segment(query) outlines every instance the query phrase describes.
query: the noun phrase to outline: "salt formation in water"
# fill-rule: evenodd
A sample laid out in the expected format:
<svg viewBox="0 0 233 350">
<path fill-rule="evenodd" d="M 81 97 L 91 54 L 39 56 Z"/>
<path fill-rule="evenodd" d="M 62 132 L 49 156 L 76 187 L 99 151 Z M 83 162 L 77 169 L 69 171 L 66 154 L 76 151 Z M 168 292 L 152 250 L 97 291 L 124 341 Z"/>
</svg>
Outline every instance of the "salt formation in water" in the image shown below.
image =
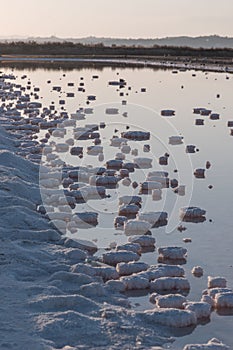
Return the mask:
<svg viewBox="0 0 233 350">
<path fill-rule="evenodd" d="M 130 220 L 124 223 L 124 228 L 125 234 L 130 235 L 140 235 L 145 233 L 149 231 L 151 227 L 151 224 L 148 222 L 144 220 L 136 219 L 138 220 Z"/>
<path fill-rule="evenodd" d="M 116 265 L 116 269 L 119 274 L 119 275 L 123 276 L 124 275 L 132 275 L 133 273 L 137 273 L 142 271 L 146 271 L 149 267 L 149 265 L 145 263 L 141 262 L 133 262 L 125 263 L 121 262 L 123 263 L 119 263 Z"/>
<path fill-rule="evenodd" d="M 193 266 L 192 273 L 193 275 L 197 277 L 199 277 L 203 276 L 203 268 L 199 266 L 195 266 L 194 268 Z"/>
<path fill-rule="evenodd" d="M 187 249 L 182 247 L 160 247 L 159 249 L 158 247 L 159 259 L 177 260 L 179 260 L 186 259 Z"/>
<path fill-rule="evenodd" d="M 185 310 L 189 310 L 194 312 L 196 315 L 197 319 L 210 318 L 211 312 L 211 306 L 209 303 L 203 302 L 187 302 L 183 304 L 185 305 L 184 306 Z"/>
<path fill-rule="evenodd" d="M 189 344 L 184 347 L 183 350 L 229 350 L 230 348 L 226 345 L 222 343 L 222 342 L 215 338 L 212 339 L 207 342 L 209 343 L 203 344 Z"/>
<path fill-rule="evenodd" d="M 132 243 L 136 243 L 140 244 L 140 246 L 144 248 L 147 247 L 154 247 L 155 245 L 155 238 L 150 236 L 144 235 L 142 236 L 130 236 L 128 239 L 129 242 Z"/>
<path fill-rule="evenodd" d="M 184 305 L 182 305 L 186 302 L 186 298 L 183 296 L 179 294 L 173 294 L 161 295 L 156 293 L 152 293 L 150 297 L 150 301 L 153 303 L 155 303 L 157 307 L 162 308 L 169 308 L 184 309 Z"/>
<path fill-rule="evenodd" d="M 225 278 L 223 277 L 214 277 L 208 276 L 208 288 L 226 288 L 227 282 Z"/>
<path fill-rule="evenodd" d="M 197 319 L 195 313 L 191 311 L 187 310 L 182 310 L 170 308 L 170 309 L 164 308 L 166 309 L 153 310 L 145 311 L 145 317 L 148 321 L 156 324 L 160 324 L 166 326 L 180 328 L 192 326 L 195 326 L 197 323 Z"/>
<path fill-rule="evenodd" d="M 126 262 L 135 261 L 139 260 L 140 256 L 138 254 L 131 251 L 110 251 L 112 252 L 104 253 L 103 256 L 103 262 L 107 264 L 115 266 L 116 265 L 121 262 Z"/>
<path fill-rule="evenodd" d="M 181 290 L 188 290 L 190 289 L 190 285 L 188 280 L 186 278 L 176 277 L 161 277 L 151 282 L 150 286 L 151 290 L 159 292 L 160 291 L 169 291 L 176 290 L 174 291 Z"/>
</svg>

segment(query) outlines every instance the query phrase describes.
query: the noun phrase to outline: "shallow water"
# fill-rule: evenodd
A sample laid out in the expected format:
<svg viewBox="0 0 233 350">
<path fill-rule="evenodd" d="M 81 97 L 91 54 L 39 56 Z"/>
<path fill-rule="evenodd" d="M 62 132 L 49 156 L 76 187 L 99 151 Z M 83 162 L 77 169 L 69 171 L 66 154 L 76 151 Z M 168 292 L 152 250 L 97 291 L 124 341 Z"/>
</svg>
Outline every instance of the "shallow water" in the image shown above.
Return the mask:
<svg viewBox="0 0 233 350">
<path fill-rule="evenodd" d="M 227 277 L 228 287 L 233 288 L 233 267 L 232 248 L 233 244 L 232 221 L 232 186 L 233 164 L 232 160 L 233 140 L 226 122 L 233 119 L 233 104 L 232 99 L 233 75 L 226 79 L 226 73 L 206 73 L 189 71 L 172 74 L 171 70 L 164 70 L 121 68 L 117 69 L 109 68 L 98 69 L 94 67 L 90 69 L 75 69 L 71 71 L 38 69 L 34 70 L 13 70 L 17 78 L 15 82 L 26 86 L 27 79 L 21 80 L 21 75 L 26 74 L 33 84 L 40 87 L 39 95 L 44 106 L 49 106 L 53 100 L 57 110 L 60 111 L 59 98 L 65 99 L 65 110 L 71 114 L 81 107 L 93 107 L 93 114 L 87 115 L 86 120 L 80 121 L 76 125 L 105 122 L 107 127 L 101 130 L 105 159 L 101 164 L 95 156 L 86 156 L 81 160 L 66 154 L 64 159 L 70 164 L 99 166 L 119 152 L 117 148 L 109 146 L 109 140 L 113 134 L 119 135 L 129 125 L 131 130 L 145 130 L 151 132 L 151 141 L 129 142 L 132 147 L 140 150 L 140 156 L 153 158 L 153 169 L 138 170 L 130 176 L 132 180 L 143 181 L 148 171 L 162 169 L 168 171 L 171 178 L 177 178 L 181 184 L 186 184 L 186 196 L 178 197 L 169 189 L 164 189 L 162 202 L 152 201 L 150 195 L 143 195 L 143 209 L 153 211 L 166 210 L 169 214 L 170 221 L 167 226 L 152 229 L 152 233 L 156 240 L 156 246 L 172 245 L 185 246 L 188 250 L 187 264 L 183 266 L 191 285 L 191 290 L 188 296 L 189 300 L 200 300 L 202 290 L 207 287 L 207 275 Z M 113 229 L 113 220 L 117 213 L 119 196 L 125 194 L 138 194 L 138 189 L 121 185 L 116 189 L 107 191 L 112 197 L 101 200 L 95 200 L 77 206 L 77 211 L 90 210 L 99 211 L 99 225 L 95 228 L 79 230 L 76 237 L 95 240 L 100 248 L 107 248 L 111 242 L 125 243 L 127 238 L 122 231 Z M 192 342 L 205 342 L 215 336 L 233 348 L 233 338 L 231 334 L 233 315 L 223 316 L 212 313 L 211 322 L 205 325 L 199 325 L 191 334 L 177 337 L 171 349 L 181 349 L 183 345 Z M 206 221 L 202 223 L 182 223 L 188 229 L 181 233 L 176 229 L 179 224 L 178 209 L 189 204 L 199 206 L 207 211 Z M 220 120 L 213 121 L 205 117 L 205 126 L 195 126 L 195 119 L 201 117 L 192 113 L 193 107 L 205 107 L 220 114 Z M 142 310 L 154 307 L 149 302 L 149 294 L 139 295 L 135 293 L 129 297 L 135 309 Z M 207 160 L 211 161 L 211 168 L 206 171 L 206 179 L 194 179 L 193 170 L 199 167 L 204 168 Z M 168 145 L 168 136 L 179 135 L 184 136 L 184 145 Z M 143 254 L 141 260 L 153 264 L 157 264 L 157 251 Z M 122 89 L 108 85 L 108 80 L 117 80 L 124 77 L 128 85 Z M 204 277 L 194 278 L 191 273 L 192 266 L 201 265 L 204 269 Z M 161 167 L 156 159 L 167 151 L 170 155 L 168 166 Z M 161 109 L 173 109 L 177 112 L 173 118 L 160 117 Z M 200 151 L 193 154 L 185 154 L 185 144 L 195 144 Z M 104 110 L 109 107 L 119 107 L 119 115 L 106 115 Z M 76 92 L 82 76 L 86 92 Z M 151 153 L 144 153 L 142 149 L 144 144 L 151 144 Z M 96 95 L 96 101 L 86 104 L 87 95 Z M 59 85 L 63 88 L 61 94 L 51 90 L 54 85 Z M 75 92 L 75 98 L 66 98 L 66 92 Z M 185 237 L 190 237 L 193 242 L 186 244 L 181 240 Z M 92 145 L 92 141 L 80 141 L 83 146 Z M 12 69 L 4 68 L 3 73 L 9 73 Z M 68 82 L 73 82 L 75 87 L 67 87 Z M 67 138 L 72 135 L 72 128 L 69 129 Z M 92 75 L 98 75 L 99 79 L 92 79 Z M 127 105 L 122 105 L 122 100 L 127 100 Z M 131 155 L 127 155 L 128 160 L 134 159 Z M 141 92 L 142 87 L 146 87 L 146 92 Z M 127 117 L 123 116 L 124 111 L 128 113 Z M 207 187 L 213 185 L 212 190 Z M 51 84 L 46 83 L 51 79 Z M 120 96 L 121 91 L 125 96 Z M 178 168 L 178 173 L 173 172 Z"/>
</svg>

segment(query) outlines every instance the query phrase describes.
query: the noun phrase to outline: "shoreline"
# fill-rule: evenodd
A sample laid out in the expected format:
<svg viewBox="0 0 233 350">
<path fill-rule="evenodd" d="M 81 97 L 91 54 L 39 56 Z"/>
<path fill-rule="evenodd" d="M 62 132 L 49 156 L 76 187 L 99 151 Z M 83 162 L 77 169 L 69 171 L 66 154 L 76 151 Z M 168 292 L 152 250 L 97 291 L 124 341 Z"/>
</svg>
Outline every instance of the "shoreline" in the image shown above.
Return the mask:
<svg viewBox="0 0 233 350">
<path fill-rule="evenodd" d="M 15 63 L 28 63 L 33 64 L 44 63 L 52 65 L 56 63 L 67 63 L 80 64 L 84 63 L 89 64 L 102 64 L 112 66 L 121 65 L 137 67 L 150 68 L 154 68 L 187 70 L 191 70 L 211 72 L 216 72 L 232 74 L 233 72 L 233 60 L 228 60 L 198 59 L 190 57 L 190 60 L 177 58 L 178 59 L 169 59 L 165 60 L 159 59 L 155 59 L 154 57 L 138 58 L 121 58 L 123 57 L 115 58 L 110 58 L 104 57 L 100 58 L 86 57 L 78 57 L 68 56 L 64 57 L 42 56 L 0 56 L 0 64 Z"/>
</svg>

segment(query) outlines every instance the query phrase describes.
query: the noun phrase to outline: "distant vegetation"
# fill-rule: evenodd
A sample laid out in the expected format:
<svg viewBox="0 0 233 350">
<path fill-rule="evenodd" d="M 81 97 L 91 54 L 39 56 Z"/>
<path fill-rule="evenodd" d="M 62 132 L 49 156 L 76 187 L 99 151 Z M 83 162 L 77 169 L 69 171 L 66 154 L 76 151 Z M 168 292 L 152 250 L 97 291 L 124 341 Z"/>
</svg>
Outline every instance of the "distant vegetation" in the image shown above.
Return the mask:
<svg viewBox="0 0 233 350">
<path fill-rule="evenodd" d="M 200 36 L 196 37 L 184 36 L 171 37 L 157 38 L 122 38 L 100 37 L 91 36 L 87 37 L 79 38 L 60 38 L 55 36 L 47 37 L 41 37 L 21 38 L 19 37 L 14 39 L 12 38 L 0 37 L 0 41 L 25 41 L 23 42 L 36 41 L 37 43 L 54 42 L 71 42 L 76 44 L 91 45 L 102 44 L 106 46 L 110 46 L 114 45 L 121 46 L 136 46 L 151 47 L 155 45 L 164 46 L 188 47 L 199 48 L 233 48 L 233 37 L 224 37 L 216 35 L 209 35 L 207 36 Z"/>
<path fill-rule="evenodd" d="M 104 46 L 103 44 L 89 45 L 64 41 L 65 42 L 56 42 L 38 43 L 34 41 L 25 42 L 23 41 L 17 41 L 13 42 L 4 42 L 0 43 L 0 55 L 15 55 L 58 56 L 101 57 L 157 57 L 186 57 L 209 58 L 233 58 L 233 49 L 207 49 L 199 48 L 199 49 L 187 47 L 161 46 L 154 45 L 153 47 L 131 46 L 118 46 L 114 45 L 110 46 Z"/>
</svg>

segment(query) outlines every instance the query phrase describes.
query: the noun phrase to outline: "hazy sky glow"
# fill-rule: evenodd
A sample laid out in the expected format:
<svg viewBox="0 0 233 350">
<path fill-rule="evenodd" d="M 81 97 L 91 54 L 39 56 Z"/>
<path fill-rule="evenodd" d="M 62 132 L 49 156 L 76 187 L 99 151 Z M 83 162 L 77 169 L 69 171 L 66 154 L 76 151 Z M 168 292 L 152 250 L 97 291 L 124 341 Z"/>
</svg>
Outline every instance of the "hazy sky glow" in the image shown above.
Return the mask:
<svg viewBox="0 0 233 350">
<path fill-rule="evenodd" d="M 61 37 L 82 37 L 86 36 L 125 37 L 157 37 L 187 35 L 196 36 L 210 34 L 217 34 L 225 36 L 233 36 L 233 0 L 113 0 L 0 0 L 1 19 L 0 22 L 0 36 L 10 36 L 14 35 L 25 36 L 48 36 L 55 35 Z"/>
</svg>

